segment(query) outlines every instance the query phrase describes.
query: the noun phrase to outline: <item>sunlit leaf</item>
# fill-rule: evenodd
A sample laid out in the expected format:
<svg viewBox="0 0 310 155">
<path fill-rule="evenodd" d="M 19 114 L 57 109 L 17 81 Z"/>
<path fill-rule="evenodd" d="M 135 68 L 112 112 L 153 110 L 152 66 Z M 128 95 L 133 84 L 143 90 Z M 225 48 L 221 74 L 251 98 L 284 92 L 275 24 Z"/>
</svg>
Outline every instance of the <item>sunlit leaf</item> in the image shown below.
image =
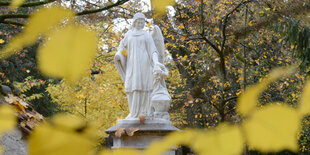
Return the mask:
<svg viewBox="0 0 310 155">
<path fill-rule="evenodd" d="M 76 120 L 75 118 L 71 118 L 71 116 L 64 115 L 60 115 L 55 118 L 52 122 L 43 124 L 36 128 L 29 138 L 29 155 L 58 155 L 62 154 L 67 155 L 82 155 L 93 154 L 94 149 L 96 144 L 93 138 L 85 135 L 85 131 L 88 127 L 80 120 Z M 95 133 L 95 130 L 91 131 Z"/>
<path fill-rule="evenodd" d="M 71 115 L 61 114 L 57 114 L 59 115 L 54 116 L 52 120 L 52 123 L 57 126 L 61 126 L 63 128 L 67 128 L 69 130 L 74 130 L 79 128 L 83 128 L 86 124 L 87 123 L 83 121 L 75 116 Z"/>
<path fill-rule="evenodd" d="M 181 40 L 182 42 L 185 41 L 186 37 L 187 39 L 187 35 L 183 35 L 185 36 L 182 36 Z"/>
<path fill-rule="evenodd" d="M 121 52 L 121 54 L 127 58 L 128 52 L 126 49 L 123 49 Z"/>
<path fill-rule="evenodd" d="M 238 127 L 226 124 L 222 124 L 214 130 L 207 131 L 199 130 L 190 130 L 183 132 L 175 132 L 171 134 L 166 137 L 161 141 L 152 143 L 148 149 L 147 148 L 146 154 L 162 154 L 165 152 L 178 145 L 183 145 L 190 146 L 193 150 L 199 154 L 221 155 L 238 154 L 242 153 L 245 141 L 243 140 L 241 131 Z"/>
<path fill-rule="evenodd" d="M 161 16 L 165 14 L 166 12 L 166 7 L 170 5 L 174 5 L 175 4 L 175 0 L 151 0 L 151 4 L 153 9 L 154 9 L 155 13 L 155 16 Z"/>
<path fill-rule="evenodd" d="M 254 110 L 258 103 L 258 99 L 261 92 L 265 90 L 269 84 L 274 81 L 280 78 L 288 75 L 292 73 L 295 69 L 294 67 L 290 67 L 288 68 L 278 68 L 271 71 L 270 74 L 268 74 L 266 78 L 265 78 L 260 82 L 248 88 L 246 92 L 239 98 L 238 103 L 238 112 L 244 115 L 250 114 L 249 113 L 253 110 Z"/>
<path fill-rule="evenodd" d="M 52 6 L 54 7 L 38 9 L 40 10 L 31 16 L 27 25 L 25 26 L 24 31 L 15 37 L 4 47 L 0 53 L 0 58 L 5 58 L 11 54 L 15 52 L 19 51 L 25 47 L 30 45 L 36 42 L 36 41 L 41 34 L 48 33 L 51 28 L 66 19 L 70 20 L 74 17 L 74 13 L 72 11 L 66 10 L 62 8 L 57 6 Z"/>
<path fill-rule="evenodd" d="M 130 149 L 116 149 L 112 150 L 108 150 L 102 151 L 98 154 L 101 155 L 140 155 L 140 152 L 136 151 L 138 150 Z"/>
<path fill-rule="evenodd" d="M 0 154 L 3 154 L 4 153 L 4 149 L 1 145 L 0 147 Z"/>
<path fill-rule="evenodd" d="M 25 0 L 12 0 L 12 3 L 10 5 L 11 7 L 16 8 L 20 6 L 24 3 Z"/>
<path fill-rule="evenodd" d="M 38 60 L 39 68 L 45 75 L 60 78 L 64 78 L 70 81 L 75 81 L 79 79 L 86 71 L 91 64 L 92 60 L 95 55 L 97 47 L 96 42 L 97 44 L 96 35 L 94 32 L 88 31 L 83 27 L 69 26 L 56 32 L 50 36 L 50 39 L 46 43 L 46 45 L 40 48 L 38 54 Z"/>
<path fill-rule="evenodd" d="M 17 123 L 17 119 L 14 108 L 12 106 L 6 105 L 1 105 L 0 108 L 0 137 L 2 133 L 8 131 L 12 130 L 16 125 Z"/>
<path fill-rule="evenodd" d="M 146 150 L 145 154 L 150 154 L 154 155 L 165 154 L 163 153 L 178 145 L 182 144 L 188 146 L 195 140 L 195 137 L 198 137 L 200 132 L 199 132 L 196 130 L 191 130 L 183 132 L 176 131 L 170 134 L 160 141 L 156 141 L 150 144 L 150 145 Z"/>
<path fill-rule="evenodd" d="M 304 88 L 302 96 L 300 102 L 299 109 L 298 107 L 299 111 L 299 114 L 302 115 L 302 116 L 310 113 L 310 81 L 307 81 L 307 82 Z"/>
<path fill-rule="evenodd" d="M 248 120 L 245 120 L 243 125 L 246 137 L 246 140 L 250 147 L 265 152 L 273 152 L 280 151 L 286 149 L 293 151 L 297 151 L 298 147 L 297 140 L 297 133 L 299 128 L 300 122 L 298 115 L 296 110 L 290 107 L 281 105 L 268 105 L 262 109 L 254 111 L 251 115 Z"/>
<path fill-rule="evenodd" d="M 5 41 L 2 39 L 0 39 L 0 44 L 4 43 Z"/>
<path fill-rule="evenodd" d="M 226 124 L 222 124 L 218 126 L 216 130 L 207 131 L 206 133 L 201 132 L 198 137 L 195 138 L 190 145 L 193 149 L 193 150 L 199 154 L 221 155 L 231 155 L 240 154 L 243 152 L 244 142 L 241 131 L 239 127 Z"/>
</svg>

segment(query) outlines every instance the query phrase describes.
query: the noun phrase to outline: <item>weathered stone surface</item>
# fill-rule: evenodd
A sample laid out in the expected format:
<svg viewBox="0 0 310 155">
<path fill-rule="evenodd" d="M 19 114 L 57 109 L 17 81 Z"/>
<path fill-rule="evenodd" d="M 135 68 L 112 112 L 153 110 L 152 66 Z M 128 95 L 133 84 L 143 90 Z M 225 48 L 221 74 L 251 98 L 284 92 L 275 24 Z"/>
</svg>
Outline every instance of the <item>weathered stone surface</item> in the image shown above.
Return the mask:
<svg viewBox="0 0 310 155">
<path fill-rule="evenodd" d="M 3 146 L 5 150 L 4 155 L 26 155 L 27 153 L 27 147 L 26 142 L 23 138 L 22 132 L 20 130 L 16 129 L 13 130 L 13 131 L 6 133 L 3 136 L 0 140 L 0 145 L 2 145 Z"/>
<path fill-rule="evenodd" d="M 126 119 L 122 120 L 119 120 L 117 125 L 114 126 L 106 130 L 106 133 L 110 134 L 114 134 L 117 128 L 121 127 L 123 128 L 127 128 L 136 127 L 140 129 L 136 132 L 154 132 L 158 133 L 160 132 L 164 133 L 168 133 L 179 129 L 171 125 L 171 122 L 163 119 L 145 120 L 144 124 L 140 124 L 140 120 L 138 119 Z"/>
<path fill-rule="evenodd" d="M 171 102 L 171 98 L 166 87 L 164 78 L 169 75 L 168 69 L 164 66 L 165 48 L 163 35 L 159 27 L 155 25 L 153 30 L 152 35 L 143 29 L 145 25 L 146 16 L 140 12 L 134 15 L 132 27 L 125 35 L 121 41 L 114 58 L 117 70 L 124 82 L 129 108 L 129 114 L 126 119 L 138 118 L 140 116 L 154 117 L 169 120 L 170 118 L 168 112 Z M 158 112 L 154 116 L 153 112 Z"/>
<path fill-rule="evenodd" d="M 155 141 L 160 140 L 166 135 L 171 132 L 175 131 L 179 129 L 171 125 L 171 122 L 163 119 L 161 119 L 145 120 L 144 124 L 140 124 L 140 120 L 138 119 L 127 119 L 123 120 L 119 120 L 117 125 L 114 126 L 106 130 L 106 133 L 110 134 L 113 139 L 113 142 L 112 149 L 125 148 L 133 148 L 143 150 L 149 146 L 151 142 Z M 120 137 L 116 137 L 115 134 L 117 128 L 126 128 L 124 129 L 133 128 L 139 128 L 139 130 L 135 132 L 133 136 L 124 135 Z M 171 147 L 171 151 L 166 152 L 165 154 L 175 154 L 175 147 Z"/>
</svg>

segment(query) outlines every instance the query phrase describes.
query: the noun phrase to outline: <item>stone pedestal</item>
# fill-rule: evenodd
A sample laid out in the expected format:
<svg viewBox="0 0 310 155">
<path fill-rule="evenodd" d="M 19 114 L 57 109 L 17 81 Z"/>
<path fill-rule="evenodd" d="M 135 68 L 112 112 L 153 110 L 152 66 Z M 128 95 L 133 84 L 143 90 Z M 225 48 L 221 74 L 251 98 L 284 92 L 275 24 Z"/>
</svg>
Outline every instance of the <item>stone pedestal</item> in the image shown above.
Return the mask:
<svg viewBox="0 0 310 155">
<path fill-rule="evenodd" d="M 171 122 L 163 119 L 145 120 L 144 124 L 140 124 L 140 120 L 138 119 L 129 119 L 131 120 L 125 119 L 127 120 L 119 120 L 117 125 L 114 126 L 104 131 L 108 134 L 113 138 L 113 142 L 112 149 L 123 148 L 133 148 L 141 150 L 143 150 L 148 147 L 150 143 L 157 140 L 161 140 L 164 136 L 171 132 L 179 129 L 171 125 Z M 115 136 L 116 129 L 120 127 L 123 128 L 139 128 L 139 130 L 135 132 L 133 136 L 124 135 L 119 138 Z M 175 154 L 175 149 L 177 148 L 171 148 L 171 151 L 169 151 L 165 154 Z"/>
</svg>

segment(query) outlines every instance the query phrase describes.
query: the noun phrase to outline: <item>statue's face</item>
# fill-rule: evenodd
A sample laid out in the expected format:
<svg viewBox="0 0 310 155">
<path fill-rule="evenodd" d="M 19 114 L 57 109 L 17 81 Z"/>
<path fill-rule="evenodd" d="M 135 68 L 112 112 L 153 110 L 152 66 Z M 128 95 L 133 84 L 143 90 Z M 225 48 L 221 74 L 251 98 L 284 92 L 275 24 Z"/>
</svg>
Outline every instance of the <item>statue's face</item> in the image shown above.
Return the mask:
<svg viewBox="0 0 310 155">
<path fill-rule="evenodd" d="M 138 30 L 140 30 L 144 28 L 145 24 L 145 20 L 142 18 L 141 19 L 137 19 L 135 22 L 135 28 Z"/>
</svg>

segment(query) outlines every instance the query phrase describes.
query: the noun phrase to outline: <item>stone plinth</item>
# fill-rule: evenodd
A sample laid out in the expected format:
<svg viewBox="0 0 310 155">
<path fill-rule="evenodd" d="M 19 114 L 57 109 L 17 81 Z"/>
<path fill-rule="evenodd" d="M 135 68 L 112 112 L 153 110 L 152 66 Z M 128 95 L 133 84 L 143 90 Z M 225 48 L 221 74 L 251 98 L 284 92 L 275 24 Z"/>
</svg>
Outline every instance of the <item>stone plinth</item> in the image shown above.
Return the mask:
<svg viewBox="0 0 310 155">
<path fill-rule="evenodd" d="M 138 119 L 132 119 L 128 120 L 119 120 L 117 125 L 114 126 L 104 131 L 108 134 L 112 136 L 113 140 L 113 144 L 112 149 L 123 148 L 133 148 L 141 150 L 143 150 L 148 147 L 150 143 L 157 140 L 161 140 L 164 136 L 171 132 L 179 129 L 171 125 L 171 122 L 166 120 L 161 119 L 151 120 L 145 120 L 144 124 L 140 124 L 140 120 Z M 115 136 L 116 129 L 120 127 L 123 128 L 139 128 L 139 130 L 135 132 L 133 136 L 130 136 L 124 135 L 119 138 Z M 165 154 L 175 154 L 175 148 L 172 148 L 171 151 L 170 151 Z"/>
</svg>

